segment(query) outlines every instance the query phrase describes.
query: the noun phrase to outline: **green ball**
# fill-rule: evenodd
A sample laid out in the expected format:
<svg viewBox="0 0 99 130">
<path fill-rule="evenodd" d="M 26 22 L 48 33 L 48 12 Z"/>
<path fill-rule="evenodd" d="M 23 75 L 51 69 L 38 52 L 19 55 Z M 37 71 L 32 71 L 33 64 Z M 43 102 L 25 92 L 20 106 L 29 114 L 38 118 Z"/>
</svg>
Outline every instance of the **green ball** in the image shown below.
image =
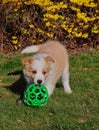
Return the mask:
<svg viewBox="0 0 99 130">
<path fill-rule="evenodd" d="M 29 106 L 43 106 L 47 103 L 49 96 L 47 88 L 43 85 L 37 86 L 36 84 L 32 84 L 30 85 L 26 88 L 26 89 L 24 93 L 24 100 L 25 104 L 27 104 Z"/>
</svg>

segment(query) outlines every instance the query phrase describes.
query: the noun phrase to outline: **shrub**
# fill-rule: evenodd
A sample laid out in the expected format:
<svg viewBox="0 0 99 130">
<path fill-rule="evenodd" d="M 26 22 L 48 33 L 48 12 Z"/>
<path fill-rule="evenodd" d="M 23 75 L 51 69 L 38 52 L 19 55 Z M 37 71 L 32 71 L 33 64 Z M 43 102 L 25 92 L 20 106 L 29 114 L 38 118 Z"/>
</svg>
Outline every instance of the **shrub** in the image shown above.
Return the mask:
<svg viewBox="0 0 99 130">
<path fill-rule="evenodd" d="M 99 19 L 98 0 L 62 0 L 53 0 L 55 1 L 49 0 L 13 0 L 2 0 L 0 11 L 1 13 L 1 17 L 2 31 L 1 31 L 5 37 L 3 37 L 3 45 L 7 45 L 7 43 L 10 44 L 11 47 L 16 50 L 22 49 L 24 47 L 28 45 L 34 44 L 38 44 L 44 42 L 49 39 L 56 40 L 65 41 L 69 43 L 70 44 L 77 44 L 75 45 L 86 43 L 86 44 L 95 46 L 98 42 L 99 29 L 99 25 L 98 21 Z M 7 39 L 7 42 L 6 41 L 5 39 Z"/>
</svg>

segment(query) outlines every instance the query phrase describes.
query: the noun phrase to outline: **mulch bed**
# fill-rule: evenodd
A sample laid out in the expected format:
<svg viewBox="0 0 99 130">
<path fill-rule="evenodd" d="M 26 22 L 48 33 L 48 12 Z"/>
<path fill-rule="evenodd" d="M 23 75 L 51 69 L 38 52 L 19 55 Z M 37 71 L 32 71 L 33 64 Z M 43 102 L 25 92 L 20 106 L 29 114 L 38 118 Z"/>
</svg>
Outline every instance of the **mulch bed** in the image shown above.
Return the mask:
<svg viewBox="0 0 99 130">
<path fill-rule="evenodd" d="M 94 42 L 96 41 L 98 41 L 94 39 L 90 44 L 90 45 L 87 43 L 78 44 L 80 43 L 77 44 L 77 43 L 74 44 L 72 40 L 72 42 L 68 41 L 63 42 L 63 43 L 65 47 L 66 49 L 67 47 L 67 49 L 70 55 L 71 54 L 77 54 L 88 51 L 94 51 L 92 50 L 97 51 L 99 51 L 99 46 L 98 42 Z M 22 49 L 15 50 L 15 48 L 14 47 L 8 39 L 6 35 L 3 35 L 3 38 L 2 35 L 0 35 L 0 53 L 9 54 L 10 53 L 21 52 L 21 50 L 27 46 L 28 46 L 27 41 L 26 44 L 24 42 L 23 44 L 21 48 Z M 2 34 L 1 32 L 0 34 Z M 96 43 L 98 44 L 95 44 Z"/>
<path fill-rule="evenodd" d="M 86 44 L 79 45 L 78 43 L 78 45 L 69 43 L 67 42 L 65 42 L 63 43 L 65 47 L 66 47 L 70 55 L 71 54 L 77 54 L 88 51 L 99 51 L 99 45 L 94 46 L 96 47 L 90 46 Z M 0 44 L 0 53 L 7 54 L 14 53 L 17 52 L 15 53 L 20 52 L 21 52 L 20 48 L 19 50 L 15 50 L 14 46 L 10 43 L 7 41 L 7 40 L 6 38 L 4 42 Z"/>
</svg>

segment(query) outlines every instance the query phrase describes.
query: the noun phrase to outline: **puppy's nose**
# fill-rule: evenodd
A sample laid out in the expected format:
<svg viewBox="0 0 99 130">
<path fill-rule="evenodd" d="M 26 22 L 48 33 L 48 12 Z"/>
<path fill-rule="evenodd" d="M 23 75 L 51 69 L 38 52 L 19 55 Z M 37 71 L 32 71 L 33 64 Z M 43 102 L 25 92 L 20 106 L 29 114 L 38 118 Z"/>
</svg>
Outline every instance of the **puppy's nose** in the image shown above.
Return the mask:
<svg viewBox="0 0 99 130">
<path fill-rule="evenodd" d="M 40 80 L 37 80 L 37 83 L 40 84 L 42 83 L 42 80 L 38 79 Z"/>
</svg>

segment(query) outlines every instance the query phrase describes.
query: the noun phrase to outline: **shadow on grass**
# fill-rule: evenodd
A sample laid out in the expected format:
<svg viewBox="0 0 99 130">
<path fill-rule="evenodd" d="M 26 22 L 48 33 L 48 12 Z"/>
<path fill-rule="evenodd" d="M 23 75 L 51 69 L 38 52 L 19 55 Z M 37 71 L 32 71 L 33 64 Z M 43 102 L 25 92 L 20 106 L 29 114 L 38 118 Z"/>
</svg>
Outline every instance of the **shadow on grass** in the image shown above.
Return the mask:
<svg viewBox="0 0 99 130">
<path fill-rule="evenodd" d="M 23 99 L 24 91 L 26 87 L 26 83 L 23 76 L 22 71 L 17 71 L 9 73 L 8 73 L 7 77 L 8 76 L 20 75 L 19 79 L 9 86 L 5 86 L 5 88 L 16 94 L 19 94 L 20 96 L 20 100 L 22 100 Z"/>
<path fill-rule="evenodd" d="M 8 73 L 7 76 L 9 76 L 20 75 L 19 79 L 9 86 L 5 86 L 5 88 L 16 94 L 20 95 L 20 99 L 19 97 L 16 101 L 23 101 L 24 93 L 24 92 L 26 88 L 26 83 L 24 79 L 22 71 L 13 71 L 15 72 Z M 59 82 L 56 84 L 56 88 L 60 88 L 61 86 L 61 82 Z"/>
</svg>

